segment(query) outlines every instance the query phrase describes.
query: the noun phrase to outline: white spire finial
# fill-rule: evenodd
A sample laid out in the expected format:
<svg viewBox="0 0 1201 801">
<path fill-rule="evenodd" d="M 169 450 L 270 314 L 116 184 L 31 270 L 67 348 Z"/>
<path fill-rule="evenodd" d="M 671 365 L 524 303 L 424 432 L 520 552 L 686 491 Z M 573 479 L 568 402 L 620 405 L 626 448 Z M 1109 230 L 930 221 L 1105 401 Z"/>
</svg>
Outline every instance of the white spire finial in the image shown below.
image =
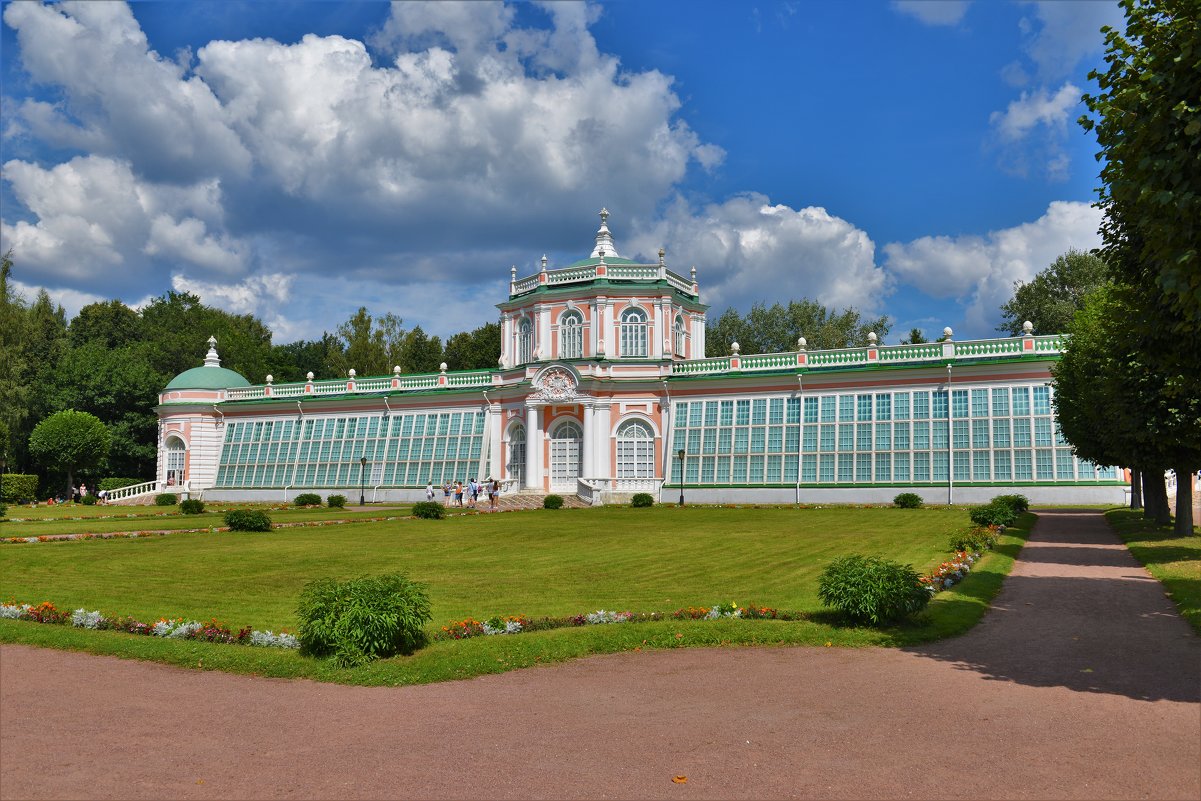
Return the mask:
<svg viewBox="0 0 1201 801">
<path fill-rule="evenodd" d="M 217 341 L 215 336 L 210 336 L 208 340 L 209 349 L 204 360 L 204 366 L 209 367 L 220 367 L 220 359 L 216 350 Z"/>
<path fill-rule="evenodd" d="M 544 253 L 541 259 L 541 270 L 543 273 L 547 271 L 548 258 Z"/>
<path fill-rule="evenodd" d="M 617 252 L 610 232 L 607 225 L 607 220 L 609 213 L 606 208 L 602 208 L 600 213 L 601 219 L 601 224 L 596 236 L 596 246 L 592 252 L 591 257 L 595 258 L 605 254 L 611 257 L 621 258 Z"/>
</svg>

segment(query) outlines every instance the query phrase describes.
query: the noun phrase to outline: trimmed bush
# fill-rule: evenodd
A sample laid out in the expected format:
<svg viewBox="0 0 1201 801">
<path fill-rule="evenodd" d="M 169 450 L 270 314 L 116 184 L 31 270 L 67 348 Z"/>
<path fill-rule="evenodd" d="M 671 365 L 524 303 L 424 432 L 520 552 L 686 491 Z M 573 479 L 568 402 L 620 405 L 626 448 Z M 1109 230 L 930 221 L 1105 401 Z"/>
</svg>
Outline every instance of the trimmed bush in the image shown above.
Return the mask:
<svg viewBox="0 0 1201 801">
<path fill-rule="evenodd" d="M 893 502 L 896 507 L 910 509 L 921 508 L 923 505 L 922 497 L 915 493 L 901 493 L 896 496 Z"/>
<path fill-rule="evenodd" d="M 172 493 L 161 493 L 155 496 L 155 506 L 175 506 L 178 502 L 178 498 L 176 494 Z"/>
<path fill-rule="evenodd" d="M 543 509 L 558 509 L 563 506 L 564 500 L 561 495 L 553 494 L 549 494 L 544 498 L 543 505 Z"/>
<path fill-rule="evenodd" d="M 0 503 L 0 522 L 5 518 L 7 512 L 7 508 L 5 504 Z"/>
<path fill-rule="evenodd" d="M 326 502 L 329 508 L 338 508 L 340 509 L 345 508 L 347 500 L 346 496 L 338 494 L 327 496 Z"/>
<path fill-rule="evenodd" d="M 145 479 L 135 478 L 105 478 L 100 481 L 96 490 L 106 490 L 110 491 L 142 483 L 144 483 Z"/>
<path fill-rule="evenodd" d="M 652 495 L 647 493 L 637 493 L 632 496 L 631 502 L 631 506 L 637 508 L 647 508 L 654 505 L 654 499 Z"/>
<path fill-rule="evenodd" d="M 442 519 L 446 517 L 446 509 L 441 503 L 430 501 L 423 501 L 414 504 L 412 512 L 415 517 L 423 519 Z"/>
<path fill-rule="evenodd" d="M 303 655 L 333 656 L 340 667 L 350 667 L 397 654 L 411 654 L 427 642 L 424 627 L 431 619 L 430 603 L 425 586 L 411 581 L 401 574 L 387 574 L 340 581 L 329 578 L 317 579 L 307 584 L 302 591 L 298 608 L 300 651 Z"/>
<path fill-rule="evenodd" d="M 835 608 L 849 619 L 857 623 L 877 626 L 897 622 L 923 609 L 929 601 L 929 594 L 920 585 L 918 575 L 911 565 L 904 565 L 877 557 L 850 555 L 835 559 L 823 572 L 819 578 L 819 599 L 827 606 Z"/>
<path fill-rule="evenodd" d="M 272 531 L 272 521 L 266 512 L 251 510 L 229 510 L 224 516 L 225 525 L 232 531 L 263 532 Z"/>
<path fill-rule="evenodd" d="M 1000 504 L 1008 506 L 1014 510 L 1018 515 L 1024 513 L 1029 510 L 1030 501 L 1025 495 L 1018 494 L 996 496 L 989 502 L 992 504 Z"/>
<path fill-rule="evenodd" d="M 949 543 L 949 548 L 953 551 L 981 552 L 994 548 L 998 537 L 992 530 L 985 528 L 975 528 L 953 535 Z"/>
<path fill-rule="evenodd" d="M 293 502 L 295 506 L 299 507 L 308 506 L 322 506 L 322 499 L 320 495 L 316 493 L 301 493 L 296 496 Z"/>
<path fill-rule="evenodd" d="M 970 520 L 978 526 L 986 527 L 991 526 L 1012 526 L 1019 514 L 1011 507 L 1003 503 L 999 504 L 994 502 L 986 505 L 974 508 L 970 513 Z"/>
<path fill-rule="evenodd" d="M 205 509 L 203 502 L 198 499 L 188 499 L 180 502 L 180 509 L 181 513 L 190 515 L 203 513 Z"/>
<path fill-rule="evenodd" d="M 38 476 L 30 474 L 8 473 L 3 474 L 3 494 L 0 501 L 13 504 L 21 504 L 35 500 L 38 484 Z"/>
<path fill-rule="evenodd" d="M 93 506 L 97 504 L 98 500 L 97 496 L 92 494 L 88 494 L 81 497 L 80 502 L 82 505 L 89 506 Z"/>
</svg>

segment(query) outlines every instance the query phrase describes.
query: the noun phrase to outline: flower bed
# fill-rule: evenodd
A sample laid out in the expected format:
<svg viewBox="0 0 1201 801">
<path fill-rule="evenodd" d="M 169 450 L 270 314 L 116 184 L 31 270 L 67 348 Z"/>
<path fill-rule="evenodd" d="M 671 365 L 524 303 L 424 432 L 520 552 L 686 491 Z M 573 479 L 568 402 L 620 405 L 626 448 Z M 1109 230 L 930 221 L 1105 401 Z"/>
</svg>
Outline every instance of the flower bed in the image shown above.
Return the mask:
<svg viewBox="0 0 1201 801">
<path fill-rule="evenodd" d="M 35 606 L 11 601 L 0 605 L 0 618 L 23 620 L 51 624 L 67 624 L 80 628 L 122 631 L 136 635 L 250 645 L 263 647 L 298 648 L 299 644 L 295 636 L 285 632 L 257 631 L 247 627 L 234 632 L 225 624 L 213 619 L 206 623 L 178 618 L 160 618 L 152 623 L 143 622 L 131 617 L 109 617 L 98 611 L 89 611 L 81 607 L 72 613 L 57 609 L 50 601 Z"/>
<path fill-rule="evenodd" d="M 0 538 L 0 544 L 13 544 L 47 542 L 59 542 L 98 539 L 117 539 L 147 537 L 184 533 L 220 533 L 229 531 L 228 526 L 195 528 L 151 530 L 124 532 L 83 533 Z M 372 517 L 365 518 L 287 522 L 274 524 L 276 529 L 326 526 L 357 523 L 394 521 L 402 518 L 394 517 Z"/>
</svg>

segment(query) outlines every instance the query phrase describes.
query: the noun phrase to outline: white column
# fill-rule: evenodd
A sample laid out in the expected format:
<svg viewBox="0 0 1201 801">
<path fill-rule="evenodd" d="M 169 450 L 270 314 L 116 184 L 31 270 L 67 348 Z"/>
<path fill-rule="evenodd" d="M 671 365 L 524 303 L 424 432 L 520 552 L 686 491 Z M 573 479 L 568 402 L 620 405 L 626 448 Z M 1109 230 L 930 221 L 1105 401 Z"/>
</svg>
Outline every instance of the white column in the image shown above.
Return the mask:
<svg viewBox="0 0 1201 801">
<path fill-rule="evenodd" d="M 538 406 L 527 406 L 526 433 L 527 438 L 526 449 L 526 487 L 531 489 L 544 490 L 543 473 L 543 453 L 542 408 Z"/>
<path fill-rule="evenodd" d="M 700 359 L 705 358 L 706 347 L 705 334 L 705 319 L 703 315 L 695 315 L 692 319 L 692 353 L 691 358 Z"/>
<path fill-rule="evenodd" d="M 537 315 L 538 345 L 540 354 L 539 361 L 550 361 L 554 356 L 551 347 L 551 315 L 549 307 L 542 305 L 538 308 Z"/>
<path fill-rule="evenodd" d="M 502 356 L 506 365 L 513 365 L 515 361 L 515 357 L 513 345 L 514 334 L 513 325 L 513 318 L 509 313 L 505 313 L 502 317 L 501 325 L 502 331 Z"/>
<path fill-rule="evenodd" d="M 596 425 L 595 411 L 590 400 L 582 403 L 583 413 L 583 439 L 582 444 L 584 448 L 583 461 L 583 478 L 596 478 L 596 461 L 597 449 L 594 441 Z"/>
<path fill-rule="evenodd" d="M 499 404 L 492 404 L 489 409 L 488 424 L 489 428 L 490 450 L 488 461 L 489 467 L 488 472 L 490 476 L 499 480 L 504 456 L 504 444 L 502 440 L 503 420 L 503 407 Z"/>
<path fill-rule="evenodd" d="M 610 438 L 611 422 L 611 405 L 607 402 L 597 404 L 593 415 L 594 433 L 590 441 L 594 453 L 593 468 L 595 472 L 595 477 L 611 478 L 615 473 L 611 458 L 611 442 Z"/>
</svg>

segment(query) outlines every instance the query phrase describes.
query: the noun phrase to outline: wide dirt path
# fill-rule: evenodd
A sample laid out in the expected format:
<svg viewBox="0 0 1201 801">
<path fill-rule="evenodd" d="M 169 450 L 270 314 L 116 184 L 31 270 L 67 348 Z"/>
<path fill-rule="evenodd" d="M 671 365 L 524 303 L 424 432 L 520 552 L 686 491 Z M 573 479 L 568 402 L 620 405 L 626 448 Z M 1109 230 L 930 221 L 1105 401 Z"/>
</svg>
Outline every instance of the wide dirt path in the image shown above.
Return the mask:
<svg viewBox="0 0 1201 801">
<path fill-rule="evenodd" d="M 397 689 L 361 688 L 200 672 L 84 654 L 10 646 L 0 649 L 0 795 L 6 798 L 786 798 L 1201 798 L 1201 645 L 1160 588 L 1120 545 L 1096 512 L 1044 512 L 1022 556 L 985 620 L 965 637 L 913 649 L 745 648 L 626 653 L 454 683 Z"/>
</svg>

